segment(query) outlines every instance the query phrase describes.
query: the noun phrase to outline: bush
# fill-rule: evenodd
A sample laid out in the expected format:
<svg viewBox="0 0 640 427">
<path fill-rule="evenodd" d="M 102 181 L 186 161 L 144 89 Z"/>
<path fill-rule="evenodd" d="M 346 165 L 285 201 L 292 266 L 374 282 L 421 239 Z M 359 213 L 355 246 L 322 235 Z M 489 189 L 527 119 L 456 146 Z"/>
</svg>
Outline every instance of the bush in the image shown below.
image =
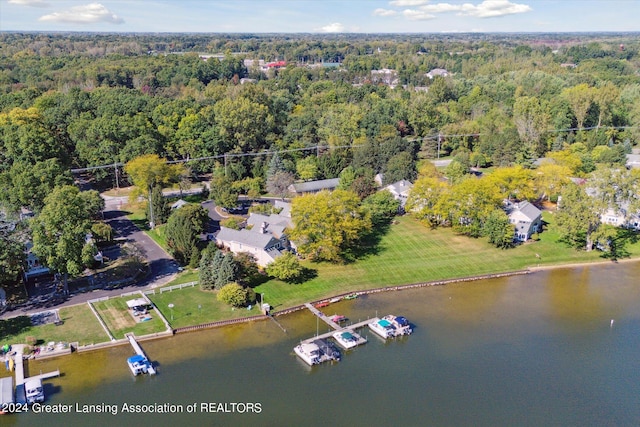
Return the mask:
<svg viewBox="0 0 640 427">
<path fill-rule="evenodd" d="M 275 261 L 268 265 L 266 269 L 267 274 L 277 279 L 287 282 L 295 282 L 299 280 L 304 273 L 304 269 L 300 264 L 296 256 L 290 252 L 284 252 L 282 255 L 275 259 Z"/>
<path fill-rule="evenodd" d="M 236 283 L 229 283 L 221 288 L 218 292 L 217 299 L 220 301 L 235 307 L 243 307 L 255 302 L 255 292 L 251 289 L 244 288 Z"/>
</svg>

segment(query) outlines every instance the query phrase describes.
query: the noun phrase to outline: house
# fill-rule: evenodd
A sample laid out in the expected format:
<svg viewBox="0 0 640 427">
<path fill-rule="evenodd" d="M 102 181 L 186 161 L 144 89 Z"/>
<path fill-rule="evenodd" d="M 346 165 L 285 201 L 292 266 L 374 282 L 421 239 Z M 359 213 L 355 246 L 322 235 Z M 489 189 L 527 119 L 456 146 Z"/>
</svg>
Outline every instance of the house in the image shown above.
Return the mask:
<svg viewBox="0 0 640 427">
<path fill-rule="evenodd" d="M 50 272 L 49 268 L 41 264 L 37 256 L 32 250 L 33 245 L 30 241 L 26 243 L 25 247 L 27 266 L 25 270 L 24 275 L 26 280 L 33 277 L 49 274 Z"/>
<path fill-rule="evenodd" d="M 216 243 L 227 248 L 234 253 L 247 252 L 254 256 L 258 265 L 264 267 L 274 261 L 281 253 L 284 248 L 282 241 L 274 236 L 268 228 L 268 224 L 263 224 L 257 231 L 246 229 L 238 230 L 222 227 L 216 237 Z"/>
<path fill-rule="evenodd" d="M 288 188 L 289 192 L 295 195 L 299 195 L 306 194 L 315 193 L 319 192 L 323 190 L 334 190 L 339 184 L 339 178 L 332 178 L 334 179 L 329 179 L 314 181 L 307 181 L 309 182 L 291 184 Z"/>
<path fill-rule="evenodd" d="M 285 230 L 293 225 L 290 214 L 290 204 L 282 201 L 276 201 L 275 207 L 281 209 L 279 214 L 266 215 L 251 213 L 247 221 L 247 229 L 237 230 L 222 227 L 216 238 L 216 243 L 227 248 L 234 253 L 247 252 L 254 256 L 258 265 L 263 267 L 274 261 L 280 255 L 282 250 L 295 250 L 295 246 L 287 238 Z"/>
<path fill-rule="evenodd" d="M 398 74 L 396 70 L 384 68 L 380 70 L 371 70 L 371 82 L 375 84 L 378 83 L 382 83 L 388 86 L 395 87 L 398 83 Z"/>
<path fill-rule="evenodd" d="M 394 199 L 399 201 L 402 208 L 405 206 L 409 193 L 413 186 L 412 183 L 406 180 L 402 180 L 384 187 L 384 189 L 390 192 L 394 197 Z"/>
<path fill-rule="evenodd" d="M 541 211 L 536 207 L 527 201 L 523 201 L 518 203 L 512 203 L 507 201 L 505 204 L 510 223 L 514 225 L 515 229 L 515 240 L 520 241 L 525 241 L 529 239 L 533 233 L 536 233 L 542 231 Z"/>
<path fill-rule="evenodd" d="M 430 79 L 432 79 L 437 76 L 446 77 L 450 74 L 449 73 L 446 69 L 439 68 L 435 68 L 424 75 Z"/>
<path fill-rule="evenodd" d="M 175 210 L 180 208 L 188 204 L 189 203 L 182 199 L 177 200 L 179 201 L 174 202 L 171 206 L 171 210 Z"/>
</svg>

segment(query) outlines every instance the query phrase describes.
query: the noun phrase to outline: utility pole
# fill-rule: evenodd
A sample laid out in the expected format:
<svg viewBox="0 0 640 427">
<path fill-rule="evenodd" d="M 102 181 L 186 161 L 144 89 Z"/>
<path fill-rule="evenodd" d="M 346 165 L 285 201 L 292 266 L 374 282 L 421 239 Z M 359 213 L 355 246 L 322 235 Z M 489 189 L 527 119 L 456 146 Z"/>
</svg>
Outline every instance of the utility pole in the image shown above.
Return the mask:
<svg viewBox="0 0 640 427">
<path fill-rule="evenodd" d="M 439 160 L 440 155 L 441 139 L 441 135 L 439 132 L 438 136 L 437 147 L 437 157 Z"/>
<path fill-rule="evenodd" d="M 117 195 L 119 192 L 119 182 L 118 171 L 118 167 L 117 162 L 114 162 L 115 177 L 116 181 Z"/>
<path fill-rule="evenodd" d="M 153 187 L 150 184 L 149 191 L 149 199 L 150 219 L 150 228 L 153 229 L 155 224 L 154 223 L 153 207 L 152 192 Z"/>
</svg>

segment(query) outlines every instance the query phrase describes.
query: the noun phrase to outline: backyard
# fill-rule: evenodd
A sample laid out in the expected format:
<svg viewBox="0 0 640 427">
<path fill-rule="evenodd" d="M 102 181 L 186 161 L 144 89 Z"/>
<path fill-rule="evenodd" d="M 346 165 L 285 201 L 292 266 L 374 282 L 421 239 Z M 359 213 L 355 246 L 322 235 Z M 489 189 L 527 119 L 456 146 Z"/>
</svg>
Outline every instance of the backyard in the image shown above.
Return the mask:
<svg viewBox="0 0 640 427">
<path fill-rule="evenodd" d="M 127 301 L 137 297 L 131 296 L 110 299 L 93 303 L 95 309 L 113 336 L 117 339 L 124 338 L 126 333 L 133 332 L 136 336 L 140 336 L 165 331 L 166 327 L 163 321 L 155 310 L 149 310 L 150 321 L 141 321 L 141 317 L 135 317 L 127 306 Z"/>
</svg>

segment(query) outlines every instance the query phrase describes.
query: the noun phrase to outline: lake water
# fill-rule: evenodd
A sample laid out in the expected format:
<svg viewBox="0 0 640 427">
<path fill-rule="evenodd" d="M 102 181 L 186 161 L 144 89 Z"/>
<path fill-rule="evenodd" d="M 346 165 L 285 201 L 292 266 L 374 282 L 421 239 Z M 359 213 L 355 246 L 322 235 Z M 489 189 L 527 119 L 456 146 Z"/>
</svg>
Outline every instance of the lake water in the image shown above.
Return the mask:
<svg viewBox="0 0 640 427">
<path fill-rule="evenodd" d="M 408 426 L 640 426 L 640 294 L 638 283 L 640 263 L 542 271 L 527 275 L 373 295 L 324 307 L 326 315 L 343 314 L 355 321 L 390 313 L 406 316 L 416 327 L 413 335 L 385 343 L 366 329 L 362 329 L 370 342 L 344 355 L 340 363 L 309 368 L 291 350 L 298 341 L 328 329 L 306 310 L 279 318 L 287 335 L 270 320 L 188 334 L 141 344 L 158 366 L 157 376 L 132 378 L 124 360 L 133 353 L 128 346 L 29 363 L 30 375 L 60 368 L 64 376 L 44 382 L 48 409 L 70 408 L 70 414 L 26 414 L 0 417 L 1 426 L 103 426 L 120 425 L 153 426 L 247 425 L 266 426 L 381 426 L 385 425 Z M 122 405 L 174 405 L 185 412 L 164 414 L 122 413 Z M 108 411 L 115 405 L 117 413 L 79 413 L 85 406 Z"/>
</svg>

